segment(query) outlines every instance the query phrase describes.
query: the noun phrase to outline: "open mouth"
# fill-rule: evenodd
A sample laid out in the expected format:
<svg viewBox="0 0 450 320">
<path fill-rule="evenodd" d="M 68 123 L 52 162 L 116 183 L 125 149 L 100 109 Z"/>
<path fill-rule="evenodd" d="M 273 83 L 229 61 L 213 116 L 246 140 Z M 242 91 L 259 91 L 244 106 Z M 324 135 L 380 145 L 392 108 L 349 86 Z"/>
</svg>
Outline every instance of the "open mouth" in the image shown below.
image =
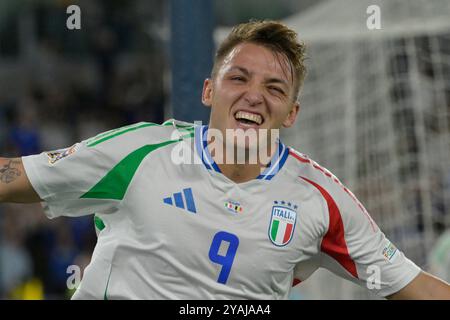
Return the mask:
<svg viewBox="0 0 450 320">
<path fill-rule="evenodd" d="M 252 125 L 260 125 L 263 123 L 263 119 L 261 115 L 244 111 L 238 111 L 235 115 L 235 119 L 239 122 L 243 124 Z"/>
</svg>

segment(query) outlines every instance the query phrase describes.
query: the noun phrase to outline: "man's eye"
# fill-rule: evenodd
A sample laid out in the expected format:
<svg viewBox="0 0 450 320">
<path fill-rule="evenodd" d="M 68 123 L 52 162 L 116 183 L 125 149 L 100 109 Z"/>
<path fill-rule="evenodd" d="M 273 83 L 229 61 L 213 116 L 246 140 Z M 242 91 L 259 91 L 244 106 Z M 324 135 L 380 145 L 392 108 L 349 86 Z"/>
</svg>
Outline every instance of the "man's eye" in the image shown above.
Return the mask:
<svg viewBox="0 0 450 320">
<path fill-rule="evenodd" d="M 284 94 L 284 92 L 281 88 L 273 86 L 270 86 L 269 89 L 273 91 L 275 91 L 279 93 Z"/>
<path fill-rule="evenodd" d="M 244 77 L 240 76 L 235 76 L 231 77 L 231 80 L 242 81 L 246 80 L 245 79 Z"/>
</svg>

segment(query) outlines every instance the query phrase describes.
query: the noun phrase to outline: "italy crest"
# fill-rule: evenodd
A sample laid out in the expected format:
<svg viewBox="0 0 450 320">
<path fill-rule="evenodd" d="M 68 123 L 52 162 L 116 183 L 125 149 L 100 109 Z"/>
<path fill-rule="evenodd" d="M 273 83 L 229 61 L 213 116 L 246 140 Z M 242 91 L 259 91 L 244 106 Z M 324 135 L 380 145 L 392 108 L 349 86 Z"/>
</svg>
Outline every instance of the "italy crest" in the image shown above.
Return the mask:
<svg viewBox="0 0 450 320">
<path fill-rule="evenodd" d="M 292 238 L 294 232 L 297 214 L 296 210 L 298 205 L 291 205 L 291 203 L 285 203 L 285 201 L 281 201 L 281 206 L 278 201 L 274 201 L 275 205 L 272 207 L 271 218 L 268 232 L 269 238 L 274 245 L 279 246 L 284 246 L 288 244 Z"/>
</svg>

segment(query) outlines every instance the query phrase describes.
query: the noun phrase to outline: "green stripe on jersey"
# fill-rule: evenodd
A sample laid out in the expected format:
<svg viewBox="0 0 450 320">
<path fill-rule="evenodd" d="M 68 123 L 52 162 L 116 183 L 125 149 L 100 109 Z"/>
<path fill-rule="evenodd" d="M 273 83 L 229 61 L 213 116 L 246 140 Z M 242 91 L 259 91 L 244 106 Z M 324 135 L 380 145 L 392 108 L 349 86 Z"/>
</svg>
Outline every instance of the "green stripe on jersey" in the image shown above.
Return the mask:
<svg viewBox="0 0 450 320">
<path fill-rule="evenodd" d="M 110 139 L 118 136 L 130 131 L 138 130 L 138 129 L 151 126 L 157 126 L 158 124 L 146 122 L 142 122 L 135 124 L 108 131 L 100 134 L 92 138 L 87 141 L 87 145 L 88 147 L 92 147 Z"/>
<path fill-rule="evenodd" d="M 176 120 L 172 119 L 168 120 L 162 123 L 162 126 L 175 126 L 177 128 L 194 128 L 194 124 L 184 124 L 176 123 Z"/>
<path fill-rule="evenodd" d="M 102 231 L 105 227 L 105 225 L 102 219 L 99 217 L 95 215 L 94 218 L 94 223 L 96 227 L 99 231 Z"/>
<path fill-rule="evenodd" d="M 127 189 L 136 171 L 140 164 L 147 155 L 158 148 L 165 146 L 178 141 L 179 140 L 171 140 L 158 144 L 146 145 L 134 151 L 128 155 L 122 160 L 110 171 L 93 187 L 86 193 L 80 198 L 110 199 L 122 200 Z"/>
<path fill-rule="evenodd" d="M 181 141 L 185 138 L 191 137 L 195 134 L 191 133 L 176 140 L 169 140 L 156 144 L 146 145 L 136 150 L 129 154 L 123 159 L 110 171 L 93 187 L 79 198 L 104 199 L 109 199 L 122 200 L 134 175 L 144 158 L 150 153 L 162 147 Z"/>
</svg>

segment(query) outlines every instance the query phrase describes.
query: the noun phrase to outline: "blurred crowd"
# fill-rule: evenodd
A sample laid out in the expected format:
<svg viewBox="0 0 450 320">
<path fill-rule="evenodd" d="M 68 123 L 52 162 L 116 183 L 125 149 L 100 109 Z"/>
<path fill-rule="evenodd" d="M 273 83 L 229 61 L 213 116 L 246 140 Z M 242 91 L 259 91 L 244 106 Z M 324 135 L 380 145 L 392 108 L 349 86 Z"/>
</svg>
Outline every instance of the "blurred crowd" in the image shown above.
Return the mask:
<svg viewBox="0 0 450 320">
<path fill-rule="evenodd" d="M 164 119 L 164 109 L 166 98 L 164 86 L 166 67 L 165 44 L 156 25 L 164 25 L 165 9 L 162 1 L 76 1 L 83 9 L 82 29 L 69 31 L 65 26 L 68 15 L 65 8 L 72 3 L 60 0 L 50 0 L 38 2 L 6 1 L 2 9 L 10 11 L 5 19 L 0 19 L 0 149 L 1 157 L 18 157 L 68 147 L 74 143 L 110 129 L 141 121 L 161 123 Z M 95 230 L 92 215 L 76 219 L 60 218 L 51 221 L 46 218 L 39 204 L 28 205 L 4 204 L 0 206 L 0 299 L 68 299 L 73 292 L 66 286 L 68 265 L 78 265 L 82 271 L 89 262 L 96 240 Z"/>
</svg>

